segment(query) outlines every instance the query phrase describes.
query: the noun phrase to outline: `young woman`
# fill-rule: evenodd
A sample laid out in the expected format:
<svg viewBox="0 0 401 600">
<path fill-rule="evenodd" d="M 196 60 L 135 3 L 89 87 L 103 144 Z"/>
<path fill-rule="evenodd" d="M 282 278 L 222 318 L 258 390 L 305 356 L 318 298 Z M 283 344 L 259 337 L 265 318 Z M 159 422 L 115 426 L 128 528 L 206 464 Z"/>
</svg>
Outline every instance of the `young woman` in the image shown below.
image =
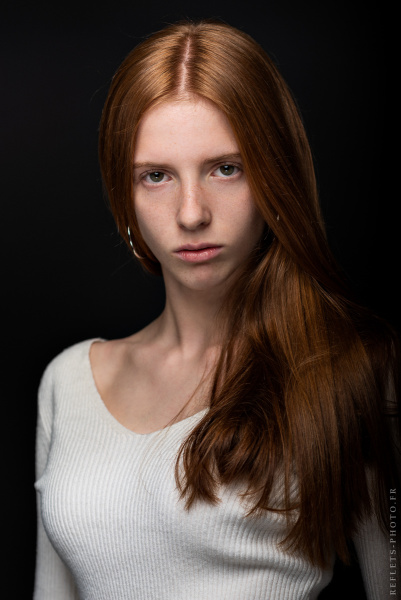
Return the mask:
<svg viewBox="0 0 401 600">
<path fill-rule="evenodd" d="M 125 59 L 113 80 L 100 125 L 100 159 L 104 182 L 119 231 L 144 267 L 164 277 L 167 301 L 163 313 L 143 330 L 123 340 L 88 340 L 64 351 L 46 370 L 40 388 L 37 445 L 37 479 L 39 522 L 35 599 L 133 600 L 312 599 L 330 582 L 335 554 L 347 563 L 351 539 L 357 549 L 369 599 L 385 598 L 389 592 L 388 500 L 397 483 L 388 423 L 397 428 L 395 396 L 396 342 L 387 327 L 351 300 L 328 248 L 319 208 L 311 154 L 298 111 L 285 83 L 264 51 L 248 36 L 222 23 L 175 24 L 145 40 Z"/>
</svg>

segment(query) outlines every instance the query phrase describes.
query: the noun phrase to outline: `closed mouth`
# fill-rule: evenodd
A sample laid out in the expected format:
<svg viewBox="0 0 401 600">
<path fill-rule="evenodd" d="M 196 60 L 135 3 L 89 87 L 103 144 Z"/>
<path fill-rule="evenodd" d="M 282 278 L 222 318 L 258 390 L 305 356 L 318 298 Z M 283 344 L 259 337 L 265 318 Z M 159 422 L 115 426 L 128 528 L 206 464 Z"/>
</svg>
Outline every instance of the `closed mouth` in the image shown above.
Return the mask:
<svg viewBox="0 0 401 600">
<path fill-rule="evenodd" d="M 187 244 L 182 246 L 175 251 L 175 254 L 181 259 L 186 262 L 193 263 L 200 263 L 205 262 L 215 257 L 221 252 L 222 246 L 208 243 L 202 243 L 198 244 Z"/>
<path fill-rule="evenodd" d="M 187 251 L 198 251 L 210 248 L 220 248 L 221 246 L 217 244 L 209 243 L 200 243 L 196 244 L 186 244 L 180 247 L 176 250 L 176 252 Z"/>
</svg>

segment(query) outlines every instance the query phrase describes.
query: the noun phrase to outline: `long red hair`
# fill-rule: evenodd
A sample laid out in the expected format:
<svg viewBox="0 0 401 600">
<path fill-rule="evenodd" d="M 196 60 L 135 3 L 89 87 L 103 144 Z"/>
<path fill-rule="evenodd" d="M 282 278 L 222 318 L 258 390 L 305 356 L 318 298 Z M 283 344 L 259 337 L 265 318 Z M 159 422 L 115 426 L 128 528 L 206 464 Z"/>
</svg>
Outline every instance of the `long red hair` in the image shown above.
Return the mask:
<svg viewBox="0 0 401 600">
<path fill-rule="evenodd" d="M 209 410 L 184 443 L 177 461 L 176 479 L 188 509 L 197 500 L 218 502 L 218 486 L 241 482 L 252 513 L 278 509 L 287 516 L 288 532 L 282 546 L 288 551 L 300 551 L 314 564 L 327 565 L 333 548 L 344 562 L 349 558 L 348 542 L 362 518 L 375 511 L 384 521 L 388 488 L 395 485 L 394 457 L 388 438 L 385 413 L 395 415 L 397 342 L 387 326 L 350 300 L 342 277 L 328 247 L 320 211 L 312 157 L 304 128 L 291 93 L 271 60 L 253 38 L 223 23 L 204 22 L 172 25 L 144 41 L 128 55 L 114 76 L 101 120 L 99 152 L 103 179 L 118 229 L 128 244 L 127 227 L 146 268 L 160 274 L 160 265 L 142 239 L 135 217 L 132 166 L 137 128 L 143 113 L 156 103 L 192 93 L 212 101 L 228 117 L 238 142 L 252 196 L 266 223 L 267 234 L 250 257 L 227 298 L 224 308 L 226 340 L 215 372 Z M 272 491 L 278 480 L 283 481 L 280 504 Z M 290 489 L 294 476 L 298 484 L 296 497 Z"/>
</svg>

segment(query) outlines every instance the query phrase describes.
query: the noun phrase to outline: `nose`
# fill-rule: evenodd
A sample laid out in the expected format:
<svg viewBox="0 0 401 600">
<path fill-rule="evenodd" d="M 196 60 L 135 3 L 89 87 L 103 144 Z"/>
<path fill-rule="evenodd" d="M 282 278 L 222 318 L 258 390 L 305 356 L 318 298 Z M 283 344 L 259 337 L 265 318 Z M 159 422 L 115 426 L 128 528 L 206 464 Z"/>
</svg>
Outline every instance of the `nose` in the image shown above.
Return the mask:
<svg viewBox="0 0 401 600">
<path fill-rule="evenodd" d="M 207 226 L 211 220 L 211 213 L 209 204 L 205 192 L 199 184 L 192 183 L 182 184 L 180 194 L 177 215 L 177 222 L 180 227 L 191 231 L 195 231 L 199 228 Z"/>
</svg>

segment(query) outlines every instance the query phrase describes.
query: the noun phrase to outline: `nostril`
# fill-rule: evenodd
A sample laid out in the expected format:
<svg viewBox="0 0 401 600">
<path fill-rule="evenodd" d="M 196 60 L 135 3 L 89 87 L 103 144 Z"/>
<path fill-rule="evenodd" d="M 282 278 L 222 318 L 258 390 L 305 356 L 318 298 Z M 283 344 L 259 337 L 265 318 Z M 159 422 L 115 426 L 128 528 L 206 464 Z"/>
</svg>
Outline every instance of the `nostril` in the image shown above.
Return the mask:
<svg viewBox="0 0 401 600">
<path fill-rule="evenodd" d="M 178 221 L 180 227 L 184 229 L 194 231 L 194 230 L 203 228 L 207 227 L 210 222 L 211 221 L 201 220 L 195 220 L 197 221 L 192 220 L 190 221 L 188 220 Z"/>
</svg>

